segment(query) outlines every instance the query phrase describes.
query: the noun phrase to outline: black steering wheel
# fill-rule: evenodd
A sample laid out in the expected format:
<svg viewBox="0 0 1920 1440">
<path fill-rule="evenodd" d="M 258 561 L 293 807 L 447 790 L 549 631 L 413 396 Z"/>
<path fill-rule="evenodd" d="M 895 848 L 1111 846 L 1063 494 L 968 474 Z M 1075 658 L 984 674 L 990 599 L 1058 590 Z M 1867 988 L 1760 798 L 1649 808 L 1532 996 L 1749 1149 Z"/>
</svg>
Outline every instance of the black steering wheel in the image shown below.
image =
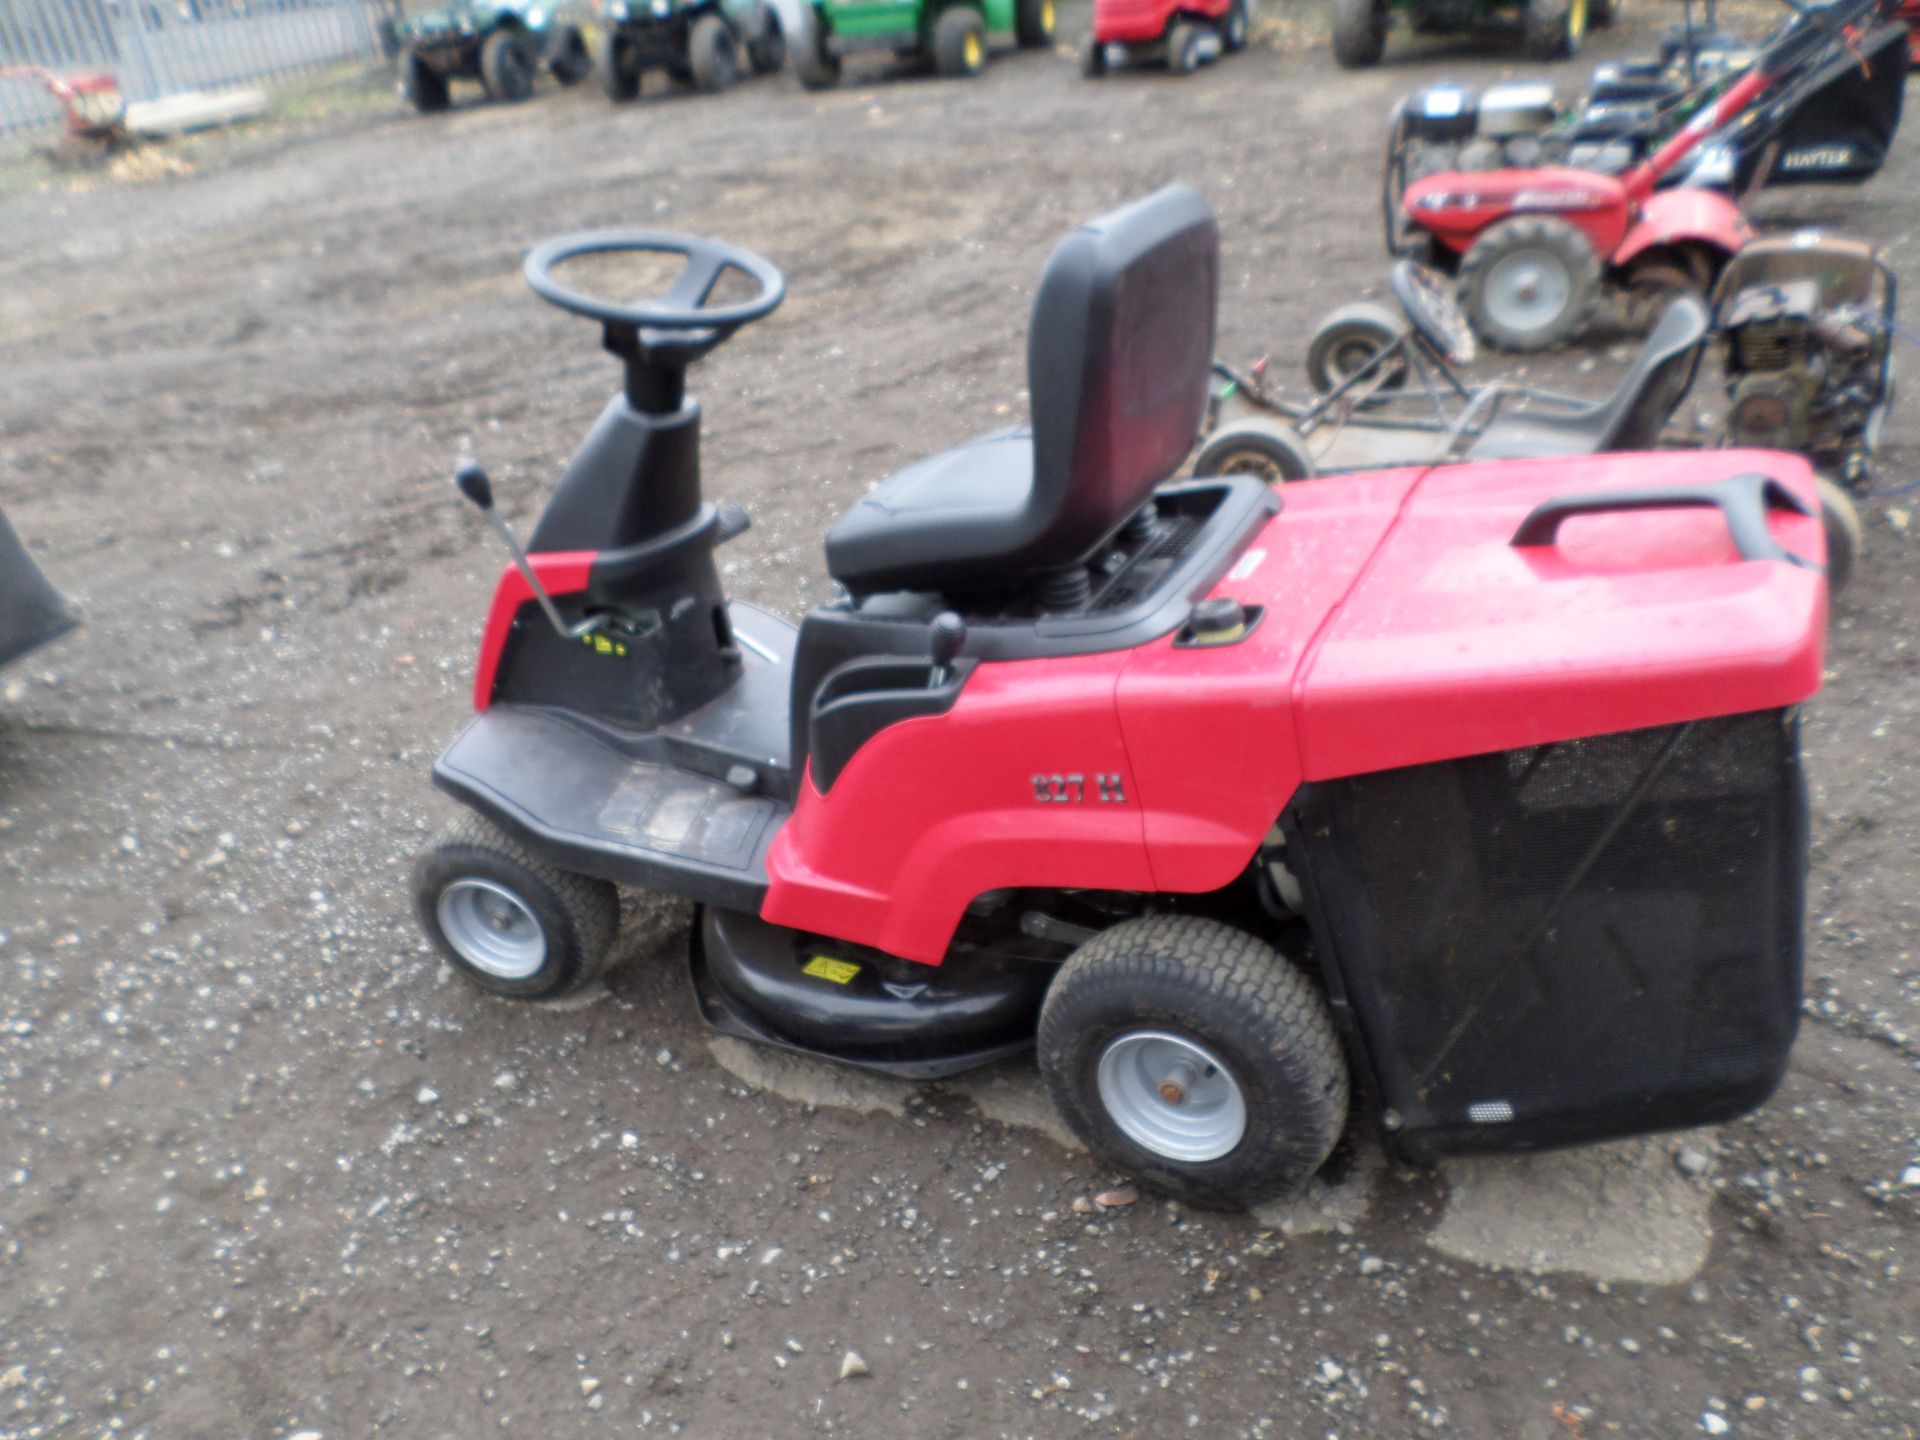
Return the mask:
<svg viewBox="0 0 1920 1440">
<path fill-rule="evenodd" d="M 710 341 L 698 347 L 708 350 L 739 328 L 771 313 L 784 299 L 786 284 L 781 271 L 767 259 L 741 248 L 706 239 L 663 232 L 613 229 L 570 233 L 542 243 L 527 256 L 523 273 L 537 296 L 560 308 L 629 332 L 705 332 Z M 631 304 L 617 304 L 580 293 L 560 281 L 553 272 L 558 265 L 583 256 L 616 253 L 684 255 L 687 265 L 672 286 L 657 299 Z M 723 274 L 729 270 L 741 271 L 758 285 L 757 293 L 744 301 L 711 307 L 705 303 Z"/>
<path fill-rule="evenodd" d="M 1413 326 L 1441 356 L 1459 364 L 1471 364 L 1476 352 L 1475 340 L 1470 326 L 1452 294 L 1448 281 L 1435 271 L 1402 258 L 1393 265 L 1390 276 L 1391 288 Z"/>
</svg>

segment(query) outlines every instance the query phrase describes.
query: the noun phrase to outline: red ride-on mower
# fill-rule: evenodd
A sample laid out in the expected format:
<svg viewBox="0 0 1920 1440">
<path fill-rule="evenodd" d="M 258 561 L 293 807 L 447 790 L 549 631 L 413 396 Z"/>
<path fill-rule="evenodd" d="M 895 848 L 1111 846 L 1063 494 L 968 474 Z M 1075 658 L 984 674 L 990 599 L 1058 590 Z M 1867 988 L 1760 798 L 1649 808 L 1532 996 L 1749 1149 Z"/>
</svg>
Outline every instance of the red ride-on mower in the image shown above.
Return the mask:
<svg viewBox="0 0 1920 1440">
<path fill-rule="evenodd" d="M 1235 54 L 1245 48 L 1249 31 L 1251 0 L 1095 0 L 1093 29 L 1081 50 L 1082 74 L 1095 79 L 1112 70 L 1135 64 L 1163 61 L 1170 72 L 1183 76 L 1218 58 L 1222 52 Z"/>
<path fill-rule="evenodd" d="M 1458 277 L 1461 303 L 1477 335 L 1496 348 L 1523 353 L 1565 344 L 1584 330 L 1605 285 L 1624 286 L 1642 310 L 1652 311 L 1676 290 L 1709 291 L 1724 264 L 1753 234 L 1735 202 L 1710 188 L 1657 188 L 1710 137 L 1732 130 L 1781 78 L 1796 74 L 1805 55 L 1853 36 L 1852 22 L 1876 12 L 1880 0 L 1845 0 L 1816 10 L 1789 0 L 1806 23 L 1783 31 L 1757 63 L 1644 160 L 1618 175 L 1557 166 L 1443 172 L 1408 184 L 1400 203 L 1405 229 L 1389 215 L 1389 249 L 1409 251 Z"/>
<path fill-rule="evenodd" d="M 597 321 L 627 371 L 521 552 L 475 466 L 458 478 L 512 548 L 482 640 L 474 718 L 435 763 L 434 780 L 471 810 L 420 855 L 413 888 L 420 919 L 450 965 L 496 995 L 549 997 L 583 985 L 607 959 L 623 884 L 696 901 L 690 959 L 700 1012 L 724 1032 L 904 1077 L 947 1075 L 1034 1047 L 1052 1098 L 1099 1155 L 1164 1190 L 1209 1205 L 1246 1204 L 1304 1180 L 1330 1153 L 1358 1082 L 1395 1154 L 1548 1146 L 1726 1119 L 1761 1102 L 1782 1074 L 1797 1019 L 1807 835 L 1794 715 L 1819 682 L 1827 601 L 1811 473 L 1797 457 L 1757 451 L 1408 468 L 1276 490 L 1249 476 L 1171 484 L 1207 407 L 1219 260 L 1215 220 L 1197 194 L 1174 186 L 1073 232 L 1047 262 L 1028 334 L 1031 421 L 920 461 L 858 501 L 828 532 L 825 558 L 844 595 L 792 625 L 723 595 L 713 551 L 748 524 L 740 510 L 703 501 L 689 364 L 780 303 L 785 282 L 765 259 L 703 240 L 625 231 L 561 238 L 528 257 L 528 279 L 543 298 Z M 657 302 L 618 306 L 569 288 L 562 263 L 613 250 L 685 255 L 685 271 Z M 705 304 L 727 269 L 757 285 L 750 300 Z"/>
</svg>

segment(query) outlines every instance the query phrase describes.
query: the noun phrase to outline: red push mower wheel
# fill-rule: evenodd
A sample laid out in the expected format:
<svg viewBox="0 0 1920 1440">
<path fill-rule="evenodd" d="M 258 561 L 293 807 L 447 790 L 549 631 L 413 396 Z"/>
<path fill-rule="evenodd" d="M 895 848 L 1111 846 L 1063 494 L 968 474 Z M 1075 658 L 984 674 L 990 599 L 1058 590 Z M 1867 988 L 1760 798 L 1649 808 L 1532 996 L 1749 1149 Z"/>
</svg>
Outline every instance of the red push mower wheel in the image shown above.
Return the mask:
<svg viewBox="0 0 1920 1440">
<path fill-rule="evenodd" d="M 1562 346 L 1584 330 L 1601 294 L 1602 261 L 1585 235 L 1568 221 L 1553 217 L 1525 216 L 1501 221 L 1482 234 L 1467 251 L 1460 264 L 1460 302 L 1475 333 L 1495 348 L 1521 354 Z"/>
</svg>

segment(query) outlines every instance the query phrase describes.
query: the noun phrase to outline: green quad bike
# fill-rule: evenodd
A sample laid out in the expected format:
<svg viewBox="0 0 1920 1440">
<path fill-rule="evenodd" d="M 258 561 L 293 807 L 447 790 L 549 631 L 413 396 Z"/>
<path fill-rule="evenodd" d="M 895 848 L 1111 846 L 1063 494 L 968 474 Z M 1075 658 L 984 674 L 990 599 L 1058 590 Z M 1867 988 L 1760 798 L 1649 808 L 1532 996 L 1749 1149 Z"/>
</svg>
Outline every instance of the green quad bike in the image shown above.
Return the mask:
<svg viewBox="0 0 1920 1440">
<path fill-rule="evenodd" d="M 539 68 L 544 65 L 561 85 L 575 85 L 590 74 L 591 61 L 586 39 L 571 5 L 544 0 L 448 0 L 435 8 L 409 17 L 396 27 L 401 46 L 398 58 L 401 94 L 422 114 L 444 110 L 449 106 L 451 81 L 458 78 L 479 80 L 489 100 L 517 102 L 531 96 Z"/>
<path fill-rule="evenodd" d="M 741 76 L 742 56 L 755 75 L 775 74 L 785 64 L 787 45 L 778 10 L 764 0 L 595 0 L 601 31 L 596 65 L 605 94 L 617 103 L 637 99 L 645 71 L 662 69 L 678 81 L 690 83 L 702 92 L 715 93 L 731 88 Z"/>
<path fill-rule="evenodd" d="M 890 50 L 898 56 L 931 65 L 943 77 L 975 76 L 986 66 L 989 34 L 1011 32 L 1021 48 L 1040 48 L 1052 43 L 1055 17 L 1055 0 L 889 0 L 803 0 L 794 64 L 800 83 L 808 89 L 825 89 L 839 83 L 843 56 L 866 50 Z"/>
<path fill-rule="evenodd" d="M 1381 59 L 1388 30 L 1397 16 L 1417 33 L 1443 35 L 1473 34 L 1518 25 L 1525 55 L 1532 60 L 1559 60 L 1573 57 L 1589 29 L 1607 28 L 1614 23 L 1618 0 L 1331 0 L 1333 45 L 1336 61 L 1345 68 L 1371 67 Z"/>
</svg>

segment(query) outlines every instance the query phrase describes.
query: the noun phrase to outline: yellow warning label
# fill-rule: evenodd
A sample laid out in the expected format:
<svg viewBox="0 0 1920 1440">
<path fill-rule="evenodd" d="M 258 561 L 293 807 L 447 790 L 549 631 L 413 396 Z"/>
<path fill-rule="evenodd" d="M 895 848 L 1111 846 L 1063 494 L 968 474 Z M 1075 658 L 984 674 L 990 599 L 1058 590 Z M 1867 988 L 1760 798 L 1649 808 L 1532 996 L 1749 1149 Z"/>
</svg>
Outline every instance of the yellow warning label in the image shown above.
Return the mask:
<svg viewBox="0 0 1920 1440">
<path fill-rule="evenodd" d="M 859 972 L 861 967 L 857 964 L 822 955 L 815 955 L 809 958 L 803 969 L 805 974 L 825 979 L 840 985 L 848 984 Z"/>
</svg>

